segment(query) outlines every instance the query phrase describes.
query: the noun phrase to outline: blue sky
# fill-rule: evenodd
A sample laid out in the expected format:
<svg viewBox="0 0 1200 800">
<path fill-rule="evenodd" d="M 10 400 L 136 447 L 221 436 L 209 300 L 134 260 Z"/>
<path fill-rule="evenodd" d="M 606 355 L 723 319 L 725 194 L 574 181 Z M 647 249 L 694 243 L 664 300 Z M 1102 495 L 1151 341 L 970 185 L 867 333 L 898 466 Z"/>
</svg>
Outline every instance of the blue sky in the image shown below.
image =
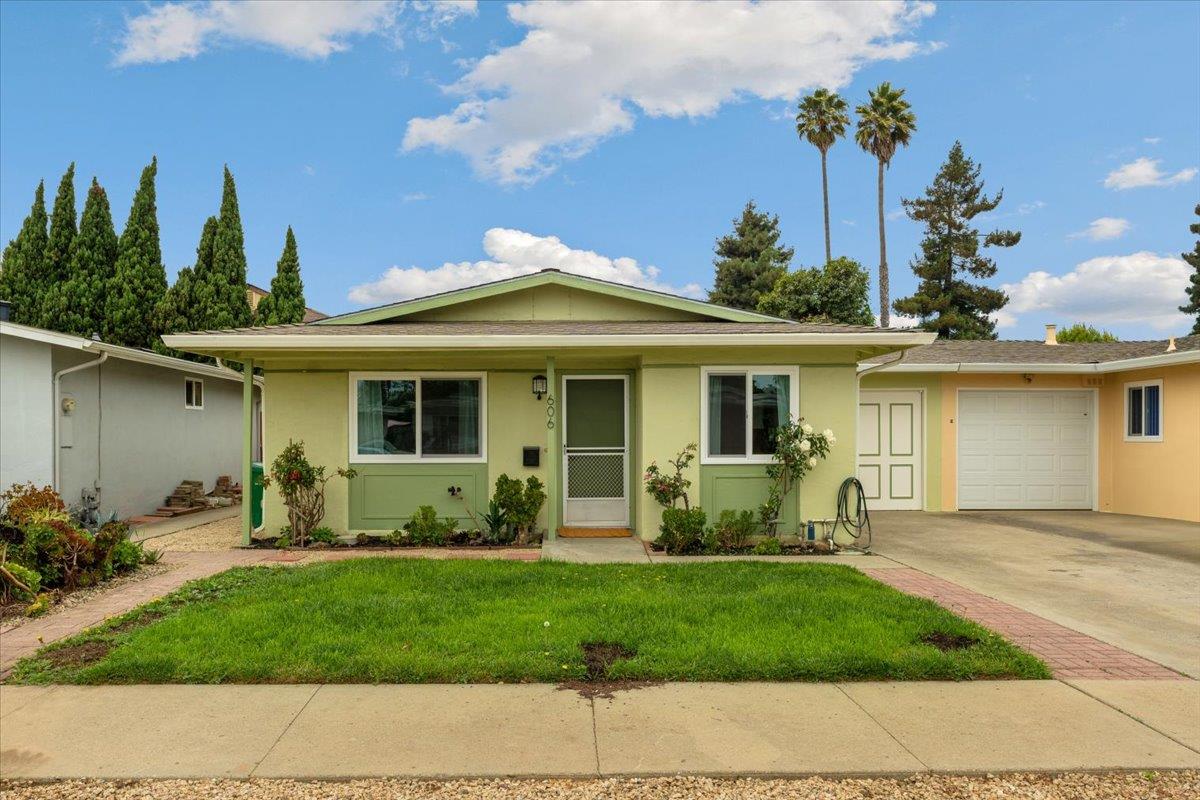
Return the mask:
<svg viewBox="0 0 1200 800">
<path fill-rule="evenodd" d="M 1042 323 L 1087 320 L 1134 339 L 1186 332 L 1189 323 L 1173 309 L 1181 301 L 1192 208 L 1200 198 L 1200 3 L 766 5 L 577 5 L 568 7 L 430 2 L 245 6 L 240 4 L 0 3 L 0 237 L 15 236 L 40 178 L 50 196 L 68 162 L 76 161 L 79 199 L 94 174 L 109 191 L 118 227 L 123 225 L 138 173 L 153 153 L 159 157 L 158 200 L 168 274 L 191 262 L 203 220 L 217 211 L 223 162 L 237 177 L 252 282 L 268 284 L 289 223 L 296 230 L 309 305 L 331 313 L 550 265 L 695 294 L 711 284 L 713 243 L 749 198 L 779 216 L 797 266 L 817 264 L 823 255 L 818 155 L 794 135 L 794 99 L 819 84 L 835 87 L 854 104 L 883 79 L 904 87 L 918 117 L 918 132 L 886 175 L 889 212 L 926 186 L 956 138 L 982 166 L 989 188 L 1006 192 L 993 224 L 1022 230 L 1023 242 L 996 257 L 1013 301 L 1000 318 L 1004 337 L 1039 337 Z M 845 140 L 830 155 L 834 251 L 860 260 L 874 274 L 876 259 L 874 161 Z M 894 213 L 887 226 L 894 298 L 910 293 L 916 282 L 907 266 L 921 236 L 919 227 Z"/>
</svg>

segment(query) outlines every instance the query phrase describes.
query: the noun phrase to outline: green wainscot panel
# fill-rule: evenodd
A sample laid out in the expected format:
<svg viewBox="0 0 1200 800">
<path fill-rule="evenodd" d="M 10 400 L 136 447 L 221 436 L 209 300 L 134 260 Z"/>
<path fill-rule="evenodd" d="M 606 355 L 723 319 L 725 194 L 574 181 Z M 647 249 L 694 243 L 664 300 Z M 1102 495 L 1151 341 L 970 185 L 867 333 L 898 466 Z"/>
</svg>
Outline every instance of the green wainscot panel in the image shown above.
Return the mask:
<svg viewBox="0 0 1200 800">
<path fill-rule="evenodd" d="M 449 494 L 449 486 L 461 487 L 463 495 L 477 515 L 486 508 L 488 497 L 487 464 L 378 464 L 354 465 L 359 474 L 350 482 L 349 501 L 349 527 L 353 530 L 392 530 L 402 527 L 420 505 L 432 505 L 441 517 L 455 517 L 462 528 L 475 527 L 462 500 Z"/>
<path fill-rule="evenodd" d="M 765 464 L 743 465 L 701 465 L 700 470 L 700 494 L 701 506 L 706 512 L 710 523 L 716 522 L 722 510 L 752 510 L 757 520 L 760 505 L 766 500 L 769 486 Z M 779 530 L 780 535 L 789 535 L 798 532 L 800 518 L 798 486 L 784 498 L 782 520 Z"/>
</svg>

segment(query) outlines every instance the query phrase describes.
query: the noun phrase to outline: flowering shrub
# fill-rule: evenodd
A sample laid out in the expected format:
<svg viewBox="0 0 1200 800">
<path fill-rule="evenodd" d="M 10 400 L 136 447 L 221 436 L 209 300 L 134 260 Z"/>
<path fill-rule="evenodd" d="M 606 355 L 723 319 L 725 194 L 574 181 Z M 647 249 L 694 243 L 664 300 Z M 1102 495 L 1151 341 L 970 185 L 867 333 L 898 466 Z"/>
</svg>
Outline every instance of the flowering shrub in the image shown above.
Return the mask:
<svg viewBox="0 0 1200 800">
<path fill-rule="evenodd" d="M 783 501 L 795 484 L 800 483 L 809 472 L 817 466 L 818 461 L 826 458 L 836 439 L 832 430 L 826 429 L 819 434 L 802 417 L 798 422 L 789 421 L 780 426 L 775 433 L 775 449 L 767 473 L 770 483 L 767 500 L 760 507 L 760 516 L 769 536 L 776 536 Z"/>
<path fill-rule="evenodd" d="M 64 502 L 54 489 L 49 486 L 37 488 L 31 482 L 24 485 L 13 484 L 10 489 L 0 494 L 0 505 L 6 518 L 14 525 L 43 521 L 47 518 L 69 519 Z"/>
<path fill-rule="evenodd" d="M 300 547 L 305 545 L 311 533 L 323 519 L 325 511 L 325 485 L 332 476 L 326 476 L 324 466 L 315 467 L 306 459 L 303 443 L 289 440 L 289 444 L 283 449 L 272 463 L 270 474 L 264 477 L 263 484 L 265 488 L 275 482 L 288 510 L 291 544 Z M 353 469 L 338 468 L 336 474 L 347 479 L 355 477 L 358 473 Z"/>
<path fill-rule="evenodd" d="M 695 457 L 697 452 L 697 445 L 691 442 L 676 457 L 668 462 L 674 469 L 674 475 L 665 474 L 653 460 L 644 472 L 645 489 L 659 504 L 669 508 L 674 508 L 677 501 L 682 500 L 684 509 L 689 509 L 687 490 L 692 482 L 683 476 L 684 471 Z"/>
</svg>

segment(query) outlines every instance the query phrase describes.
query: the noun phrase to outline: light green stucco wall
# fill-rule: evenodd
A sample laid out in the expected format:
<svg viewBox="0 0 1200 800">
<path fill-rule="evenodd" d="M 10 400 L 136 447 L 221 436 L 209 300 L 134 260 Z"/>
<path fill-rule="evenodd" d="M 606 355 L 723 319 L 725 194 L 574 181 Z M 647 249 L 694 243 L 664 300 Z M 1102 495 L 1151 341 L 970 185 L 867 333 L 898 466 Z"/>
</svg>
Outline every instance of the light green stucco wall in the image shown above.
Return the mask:
<svg viewBox="0 0 1200 800">
<path fill-rule="evenodd" d="M 924 408 L 923 419 L 925 447 L 923 452 L 924 470 L 924 497 L 923 508 L 927 511 L 940 511 L 942 506 L 942 378 L 938 373 L 889 373 L 885 371 L 862 376 L 859 387 L 864 390 L 910 389 L 922 391 Z"/>
<path fill-rule="evenodd" d="M 265 375 L 264 396 L 264 462 L 268 471 L 272 461 L 290 440 L 303 440 L 307 457 L 312 464 L 325 466 L 327 474 L 334 473 L 338 467 L 348 466 L 348 386 L 346 372 L 297 373 L 268 371 Z M 348 483 L 335 475 L 326 486 L 326 513 L 324 523 L 340 533 L 348 528 Z M 286 511 L 275 487 L 267 487 L 264 499 L 264 534 L 274 535 L 287 521 Z"/>
<path fill-rule="evenodd" d="M 642 423 L 636 427 L 640 434 L 636 455 L 639 459 L 633 491 L 639 493 L 643 491 L 640 478 L 645 467 L 652 461 L 669 470 L 667 462 L 689 443 L 699 443 L 700 421 L 699 366 L 674 366 L 656 367 L 646 366 L 640 371 L 639 414 Z M 641 497 L 637 506 L 635 533 L 646 539 L 657 538 L 662 508 L 649 497 Z M 688 497 L 694 504 L 699 502 L 701 493 L 698 458 L 685 474 L 693 483 Z"/>
<path fill-rule="evenodd" d="M 608 295 L 583 289 L 556 285 L 544 285 L 416 313 L 407 318 L 413 321 L 453 321 L 476 320 L 506 321 L 517 320 L 587 320 L 608 321 L 631 320 L 695 320 L 705 318 L 695 313 Z"/>
<path fill-rule="evenodd" d="M 546 447 L 547 435 L 546 397 L 539 401 L 531 392 L 532 379 L 536 372 L 496 372 L 488 372 L 488 453 L 486 494 L 481 495 L 478 505 L 485 509 L 497 478 L 501 473 L 522 481 L 533 474 L 545 484 L 547 480 L 549 454 Z M 539 468 L 522 467 L 522 446 L 541 447 Z M 539 517 L 538 526 L 543 529 L 547 524 L 547 511 L 545 506 Z"/>
<path fill-rule="evenodd" d="M 801 518 L 806 519 L 832 519 L 836 514 L 837 493 L 842 481 L 856 474 L 857 440 L 856 366 L 852 364 L 833 366 L 801 366 L 800 371 L 800 412 L 802 417 L 817 430 L 832 429 L 837 439 L 826 460 L 813 469 L 799 489 Z"/>
<path fill-rule="evenodd" d="M 475 527 L 465 504 L 469 502 L 477 517 L 487 504 L 488 468 L 487 464 L 455 464 L 434 462 L 427 464 L 374 464 L 356 465 L 358 475 L 351 481 L 349 500 L 349 529 L 355 531 L 390 531 L 403 527 L 420 505 L 432 505 L 440 517 L 455 517 L 462 529 Z M 462 490 L 461 499 L 448 492 L 451 485 Z"/>
</svg>

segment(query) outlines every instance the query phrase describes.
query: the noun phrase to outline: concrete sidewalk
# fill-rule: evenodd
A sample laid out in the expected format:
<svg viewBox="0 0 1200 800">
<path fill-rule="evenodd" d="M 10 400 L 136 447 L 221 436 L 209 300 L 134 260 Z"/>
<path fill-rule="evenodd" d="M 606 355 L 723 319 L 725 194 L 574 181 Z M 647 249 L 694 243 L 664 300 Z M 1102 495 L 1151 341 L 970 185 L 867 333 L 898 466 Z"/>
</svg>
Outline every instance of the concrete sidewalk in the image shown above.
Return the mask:
<svg viewBox="0 0 1200 800">
<path fill-rule="evenodd" d="M 607 700 L 548 685 L 429 685 L 0 687 L 0 778 L 287 777 L 292 778 L 647 775 L 685 773 L 714 775 L 901 774 L 928 771 L 981 772 L 1200 768 L 1200 683 L 1189 681 L 1114 681 L 945 683 L 747 684 L 667 684 L 617 692 Z"/>
</svg>

